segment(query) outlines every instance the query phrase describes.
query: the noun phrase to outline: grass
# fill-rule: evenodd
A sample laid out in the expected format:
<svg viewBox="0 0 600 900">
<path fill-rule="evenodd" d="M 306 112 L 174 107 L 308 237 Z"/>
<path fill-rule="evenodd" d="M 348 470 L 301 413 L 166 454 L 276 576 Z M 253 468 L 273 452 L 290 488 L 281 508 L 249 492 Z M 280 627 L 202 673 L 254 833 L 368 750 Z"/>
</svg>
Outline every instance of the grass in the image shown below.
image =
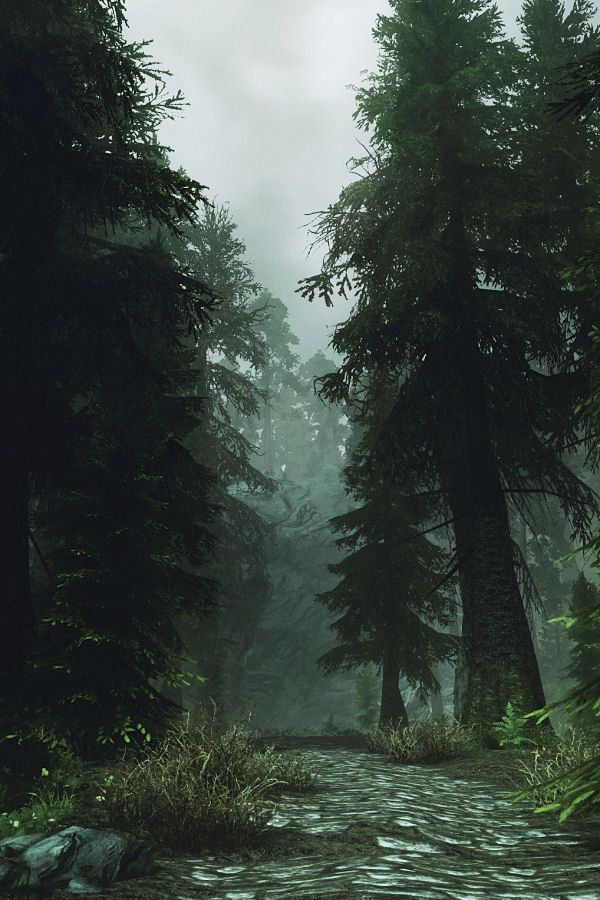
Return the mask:
<svg viewBox="0 0 600 900">
<path fill-rule="evenodd" d="M 142 831 L 174 850 L 194 851 L 206 847 L 232 847 L 249 842 L 266 828 L 275 810 L 274 798 L 283 791 L 306 791 L 312 787 L 314 778 L 301 758 L 283 756 L 272 748 L 260 749 L 254 736 L 245 725 L 234 725 L 224 732 L 219 731 L 214 720 L 207 719 L 193 727 L 186 725 L 174 726 L 162 741 L 133 760 L 111 779 L 99 796 L 104 799 L 111 823 L 116 827 Z"/>
<path fill-rule="evenodd" d="M 62 826 L 75 810 L 76 806 L 75 792 L 82 776 L 83 768 L 80 760 L 66 751 L 59 748 L 54 750 L 49 749 L 37 759 L 36 752 L 32 755 L 38 764 L 36 774 L 30 773 L 29 783 L 26 787 L 22 779 L 12 776 L 11 772 L 5 769 L 6 783 L 0 787 L 0 839 L 34 833 L 48 833 Z M 24 747 L 24 754 L 28 764 L 27 753 L 28 747 Z"/>
<path fill-rule="evenodd" d="M 17 809 L 0 812 L 0 839 L 35 833 L 46 833 L 60 827 L 74 810 L 75 804 L 72 792 L 56 788 L 48 787 L 31 794 L 31 801 Z"/>
<path fill-rule="evenodd" d="M 600 752 L 600 745 L 575 728 L 567 728 L 564 737 L 551 746 L 536 748 L 530 755 L 528 759 L 520 761 L 522 789 L 517 796 L 520 799 L 528 799 L 539 809 L 561 802 L 564 791 L 563 779 L 576 768 L 598 756 Z"/>
<path fill-rule="evenodd" d="M 445 717 L 439 721 L 425 720 L 408 727 L 400 725 L 376 727 L 368 734 L 368 746 L 371 751 L 386 754 L 394 761 L 406 763 L 435 763 L 467 753 L 476 748 L 476 740 L 472 729 L 462 725 L 449 718 Z"/>
</svg>

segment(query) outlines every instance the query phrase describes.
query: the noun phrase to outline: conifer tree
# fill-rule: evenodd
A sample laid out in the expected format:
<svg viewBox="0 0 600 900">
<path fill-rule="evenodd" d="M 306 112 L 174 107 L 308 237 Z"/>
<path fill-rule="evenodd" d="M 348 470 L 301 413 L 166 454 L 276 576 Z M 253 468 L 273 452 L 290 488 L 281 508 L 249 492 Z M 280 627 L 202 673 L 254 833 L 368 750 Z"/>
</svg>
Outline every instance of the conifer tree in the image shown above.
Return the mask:
<svg viewBox="0 0 600 900">
<path fill-rule="evenodd" d="M 568 673 L 578 684 L 586 684 L 592 681 L 597 674 L 600 664 L 600 622 L 595 614 L 600 606 L 600 589 L 586 578 L 581 572 L 572 590 L 569 614 L 570 625 L 569 635 L 574 644 L 571 651 Z M 593 710 L 588 708 L 582 718 L 589 727 L 598 727 L 598 720 L 595 716 Z"/>
<path fill-rule="evenodd" d="M 574 248 L 575 259 L 565 273 L 565 282 L 574 286 L 586 298 L 576 348 L 583 358 L 589 378 L 589 388 L 585 401 L 573 409 L 574 418 L 581 427 L 592 425 L 586 442 L 590 448 L 588 459 L 597 464 L 599 453 L 597 437 L 600 420 L 600 336 L 597 325 L 598 315 L 598 286 L 600 256 L 597 239 L 599 231 L 597 213 L 590 209 L 592 231 L 596 236 L 596 246 L 586 250 Z M 555 708 L 565 708 L 576 725 L 580 717 L 596 730 L 600 715 L 600 674 L 595 636 L 600 632 L 600 594 L 584 586 L 580 578 L 574 608 L 581 601 L 586 606 L 568 620 L 572 630 L 594 636 L 591 658 L 584 652 L 585 663 L 575 687 L 564 696 L 538 711 L 540 721 L 544 721 Z M 595 49 L 582 56 L 576 50 L 564 68 L 562 85 L 567 94 L 553 98 L 546 112 L 564 120 L 576 132 L 585 121 L 589 124 L 598 108 L 600 60 L 600 52 Z M 562 821 L 577 812 L 591 809 L 600 803 L 600 756 L 596 753 L 561 776 L 555 786 L 559 790 L 556 800 L 544 808 L 557 813 Z M 589 544 L 596 572 L 600 566 L 600 536 L 596 530 Z M 590 166 L 592 185 L 598 185 L 598 179 L 594 169 Z M 582 3 L 573 6 L 587 8 L 588 4 Z"/>
<path fill-rule="evenodd" d="M 218 584 L 215 608 L 207 615 L 187 617 L 183 630 L 185 643 L 206 681 L 200 697 L 213 699 L 223 710 L 235 705 L 236 681 L 247 638 L 252 634 L 252 624 L 270 591 L 265 559 L 266 525 L 247 501 L 250 495 L 272 492 L 275 483 L 258 468 L 258 453 L 247 423 L 259 416 L 265 397 L 257 385 L 269 354 L 264 335 L 266 310 L 258 300 L 261 290 L 246 259 L 246 249 L 227 206 L 216 206 L 205 210 L 197 226 L 185 228 L 185 250 L 175 250 L 197 279 L 211 287 L 219 301 L 210 314 L 210 320 L 195 344 L 195 356 L 198 369 L 197 394 L 204 399 L 204 416 L 188 443 L 195 457 L 210 467 L 214 477 L 209 498 L 219 512 L 210 527 L 214 542 L 214 555 L 205 573 Z"/>
<path fill-rule="evenodd" d="M 350 511 L 331 520 L 333 529 L 341 535 L 335 543 L 348 553 L 342 561 L 329 566 L 330 571 L 341 578 L 336 586 L 316 598 L 339 616 L 331 626 L 340 642 L 319 660 L 325 670 L 350 669 L 374 662 L 383 673 L 379 724 L 408 724 L 408 717 L 399 686 L 401 675 L 424 696 L 438 687 L 432 668 L 438 663 L 454 656 L 455 639 L 438 629 L 451 623 L 454 599 L 447 573 L 449 565 L 448 554 L 422 534 L 425 504 L 406 498 L 397 486 L 390 485 L 382 474 L 364 462 L 365 451 L 379 425 L 380 402 L 357 427 L 360 436 L 344 473 L 347 492 L 358 505 Z"/>
<path fill-rule="evenodd" d="M 325 402 L 318 394 L 316 386 L 321 378 L 335 368 L 335 362 L 319 351 L 298 367 L 298 377 L 303 387 L 303 397 L 301 404 L 305 426 L 302 438 L 304 471 L 308 474 L 327 472 L 333 475 L 334 470 L 341 468 L 342 459 L 349 434 L 348 419 L 342 406 L 334 406 Z"/>
<path fill-rule="evenodd" d="M 509 102 L 516 83 L 518 56 L 515 46 L 504 39 L 497 7 L 481 0 L 393 0 L 391 15 L 380 16 L 374 34 L 380 49 L 379 69 L 358 93 L 357 121 L 371 133 L 371 148 L 358 177 L 322 217 L 317 232 L 329 247 L 321 274 L 302 283 L 303 294 L 330 302 L 335 291 L 357 298 L 351 317 L 336 330 L 332 346 L 345 358 L 340 370 L 324 380 L 324 393 L 333 400 L 347 397 L 367 371 L 393 372 L 398 379 L 397 397 L 373 455 L 405 494 L 424 494 L 436 501 L 439 518 L 452 520 L 462 603 L 466 682 L 462 718 L 489 732 L 509 701 L 529 709 L 543 704 L 544 695 L 518 583 L 507 506 L 557 493 L 575 531 L 582 535 L 588 531 L 594 506 L 590 493 L 565 465 L 556 446 L 577 437 L 571 414 L 575 379 L 565 373 L 574 362 L 564 317 L 567 309 L 573 314 L 572 292 L 529 278 L 531 259 L 521 248 L 518 225 L 533 199 L 520 196 L 525 180 L 510 147 L 516 122 Z"/>
<path fill-rule="evenodd" d="M 552 425 L 559 440 L 560 426 L 572 431 L 574 391 L 581 398 L 587 389 L 585 369 L 581 366 L 558 377 L 556 371 L 543 365 L 544 354 L 564 355 L 565 329 L 573 330 L 575 337 L 569 343 L 571 355 L 589 345 L 588 336 L 592 323 L 588 299 L 581 283 L 573 293 L 573 282 L 565 282 L 563 270 L 595 250 L 596 238 L 591 208 L 599 197 L 598 177 L 600 173 L 598 154 L 600 139 L 596 126 L 584 119 L 565 118 L 550 112 L 552 105 L 568 97 L 570 90 L 564 79 L 564 67 L 585 59 L 600 38 L 600 28 L 593 24 L 595 7 L 591 0 L 575 0 L 568 14 L 562 0 L 525 0 L 519 20 L 523 49 L 520 55 L 516 95 L 512 103 L 517 125 L 512 136 L 514 157 L 518 161 L 520 202 L 515 205 L 520 217 L 511 224 L 512 238 L 519 250 L 520 264 L 505 274 L 505 285 L 526 299 L 536 318 L 536 331 L 543 343 L 538 361 L 538 370 L 546 376 L 547 391 L 552 392 L 556 419 Z M 561 310 L 562 316 L 545 316 L 549 303 Z M 586 432 L 586 419 L 584 415 L 578 420 L 584 437 Z M 560 408 L 556 395 L 561 393 L 566 402 Z M 575 382 L 569 391 L 568 380 Z"/>
<path fill-rule="evenodd" d="M 203 404 L 193 391 L 198 377 L 193 355 L 171 344 L 171 337 L 187 338 L 187 323 L 172 305 L 177 298 L 185 304 L 196 280 L 184 277 L 173 259 L 159 245 L 124 254 L 124 277 L 115 283 L 111 270 L 101 298 L 110 305 L 110 330 L 88 341 L 88 351 L 104 353 L 108 340 L 117 366 L 108 362 L 99 378 L 77 397 L 77 429 L 65 457 L 42 488 L 43 509 L 39 522 L 51 583 L 40 600 L 40 641 L 33 658 L 33 674 L 26 680 L 28 719 L 61 737 L 86 755 L 158 731 L 169 717 L 169 706 L 152 685 L 161 679 L 181 683 L 180 647 L 174 622 L 182 612 L 203 610 L 213 602 L 214 587 L 202 573 L 213 539 L 208 527 L 214 513 L 207 495 L 210 473 L 183 444 L 197 427 Z M 175 320 L 168 325 L 169 311 Z"/>
<path fill-rule="evenodd" d="M 135 727 L 156 702 L 146 678 L 169 669 L 169 629 L 157 637 L 172 607 L 206 591 L 183 577 L 184 557 L 206 558 L 205 534 L 199 520 L 208 516 L 205 471 L 182 452 L 181 442 L 198 410 L 188 394 L 189 361 L 175 353 L 183 334 L 200 328 L 210 294 L 159 248 L 137 247 L 123 235 L 143 223 L 156 223 L 176 234 L 181 221 L 192 221 L 204 194 L 199 183 L 169 168 L 154 136 L 161 121 L 181 108 L 182 97 L 165 94 L 160 73 L 142 45 L 127 42 L 123 0 L 8 0 L 0 10 L 0 123 L 4 134 L 0 234 L 0 383 L 0 425 L 4 457 L 0 494 L 0 689 L 3 727 L 16 711 L 22 724 L 32 707 L 70 734 L 77 733 L 76 715 L 90 719 L 84 742 L 93 734 L 111 739 L 115 729 Z M 49 498 L 38 504 L 37 528 L 52 530 L 64 513 L 47 571 L 53 582 L 50 597 L 36 610 L 30 591 L 28 542 L 33 495 Z M 99 685 L 101 664 L 112 667 L 105 685 Z M 24 676 L 36 673 L 40 696 Z M 120 508 L 124 516 L 122 530 L 115 515 Z M 51 517 L 41 522 L 47 503 Z"/>
<path fill-rule="evenodd" d="M 273 296 L 270 292 L 263 290 L 257 298 L 254 307 L 256 311 L 262 311 L 262 320 L 259 330 L 266 349 L 266 357 L 256 377 L 257 384 L 263 396 L 260 426 L 261 432 L 260 446 L 263 457 L 263 464 L 266 475 L 272 478 L 280 475 L 281 469 L 277 473 L 276 465 L 285 465 L 287 461 L 277 463 L 278 448 L 275 427 L 277 405 L 288 405 L 290 401 L 290 392 L 297 393 L 300 387 L 295 371 L 300 359 L 291 347 L 298 345 L 298 339 L 289 327 L 287 307 L 281 299 Z"/>
</svg>

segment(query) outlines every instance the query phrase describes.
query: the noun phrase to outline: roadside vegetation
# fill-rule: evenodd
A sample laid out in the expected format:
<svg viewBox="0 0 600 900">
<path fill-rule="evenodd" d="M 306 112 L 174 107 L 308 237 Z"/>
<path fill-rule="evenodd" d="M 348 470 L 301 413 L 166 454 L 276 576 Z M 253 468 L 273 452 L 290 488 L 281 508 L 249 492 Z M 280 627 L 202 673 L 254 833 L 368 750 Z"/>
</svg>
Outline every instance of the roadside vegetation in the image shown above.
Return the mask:
<svg viewBox="0 0 600 900">
<path fill-rule="evenodd" d="M 401 724 L 393 724 L 376 727 L 368 734 L 368 744 L 371 751 L 388 755 L 393 761 L 405 763 L 435 763 L 468 753 L 478 746 L 473 728 L 462 725 L 451 718 L 445 717 L 438 721 L 427 719 L 408 727 Z"/>
<path fill-rule="evenodd" d="M 534 805 L 536 812 L 548 812 L 559 813 L 561 821 L 575 813 L 594 815 L 600 814 L 600 804 L 590 795 L 586 796 L 587 792 L 582 790 L 583 785 L 577 780 L 577 772 L 588 770 L 600 756 L 600 740 L 579 729 L 570 726 L 553 745 L 536 747 L 520 761 L 522 789 L 516 796 L 516 800 L 525 800 Z M 565 806 L 567 787 L 572 798 L 571 802 Z M 575 802 L 579 796 L 584 798 L 578 802 Z"/>
<path fill-rule="evenodd" d="M 207 716 L 195 725 L 175 723 L 162 739 L 143 748 L 129 748 L 120 760 L 108 765 L 85 765 L 64 751 L 52 754 L 25 791 L 17 794 L 0 791 L 0 839 L 34 833 L 50 833 L 76 821 L 143 834 L 174 851 L 196 850 L 202 847 L 231 847 L 250 842 L 262 832 L 274 815 L 276 798 L 283 792 L 306 792 L 313 787 L 315 777 L 300 755 L 278 752 L 271 746 L 263 746 L 245 723 L 234 724 L 224 730 L 217 727 L 217 716 Z"/>
<path fill-rule="evenodd" d="M 244 724 L 236 724 L 220 732 L 211 718 L 196 725 L 175 725 L 161 742 L 126 761 L 122 769 L 104 785 L 98 797 L 104 801 L 110 822 L 115 827 L 144 833 L 174 850 L 197 850 L 204 847 L 231 847 L 252 841 L 265 829 L 274 814 L 276 797 L 283 792 L 311 790 L 315 779 L 301 757 L 284 755 L 269 747 L 260 747 L 255 736 Z"/>
</svg>

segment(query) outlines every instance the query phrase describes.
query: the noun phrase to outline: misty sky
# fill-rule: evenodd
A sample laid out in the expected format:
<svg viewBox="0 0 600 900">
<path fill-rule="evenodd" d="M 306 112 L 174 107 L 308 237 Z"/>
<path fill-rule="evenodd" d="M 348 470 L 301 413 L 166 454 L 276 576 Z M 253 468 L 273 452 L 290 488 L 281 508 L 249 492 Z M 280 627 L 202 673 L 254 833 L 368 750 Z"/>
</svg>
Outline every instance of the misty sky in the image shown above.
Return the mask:
<svg viewBox="0 0 600 900">
<path fill-rule="evenodd" d="M 165 124 L 160 138 L 173 148 L 172 162 L 209 187 L 210 198 L 229 203 L 256 275 L 260 282 L 289 305 L 291 326 L 300 339 L 304 358 L 328 344 L 331 325 L 344 319 L 348 310 L 339 300 L 332 311 L 320 303 L 310 304 L 294 293 L 298 280 L 319 271 L 319 254 L 315 250 L 307 260 L 309 213 L 326 208 L 349 179 L 345 161 L 360 151 L 353 121 L 354 92 L 346 86 L 361 82 L 361 71 L 376 68 L 376 52 L 371 33 L 377 13 L 390 11 L 386 0 L 170 0 L 128 0 L 128 14 L 132 37 L 153 39 L 152 53 L 174 76 L 168 81 L 172 89 L 182 88 L 190 105 L 182 118 Z M 516 0 L 502 0 L 499 4 L 511 33 L 521 4 Z"/>
</svg>

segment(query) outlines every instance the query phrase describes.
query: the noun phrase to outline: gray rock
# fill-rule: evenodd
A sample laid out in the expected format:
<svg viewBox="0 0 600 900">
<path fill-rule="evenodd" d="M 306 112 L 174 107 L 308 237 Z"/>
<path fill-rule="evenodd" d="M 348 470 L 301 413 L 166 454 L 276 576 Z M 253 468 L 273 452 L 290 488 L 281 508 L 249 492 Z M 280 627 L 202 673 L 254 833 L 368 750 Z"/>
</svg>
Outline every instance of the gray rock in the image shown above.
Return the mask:
<svg viewBox="0 0 600 900">
<path fill-rule="evenodd" d="M 22 854 L 19 861 L 36 874 L 39 881 L 44 881 L 50 878 L 55 881 L 65 873 L 76 859 L 81 840 L 77 834 L 78 828 L 65 829 L 57 834 L 43 839 L 29 846 Z"/>
<path fill-rule="evenodd" d="M 10 838 L 0 842 L 0 889 L 39 885 L 66 886 L 74 893 L 92 893 L 102 885 L 148 874 L 155 869 L 153 851 L 139 839 L 130 835 L 73 826 L 48 837 L 33 835 L 21 838 Z"/>
<path fill-rule="evenodd" d="M 0 858 L 0 887 L 4 889 L 12 889 L 35 886 L 39 884 L 39 880 L 33 871 L 15 860 L 7 858 Z"/>
<path fill-rule="evenodd" d="M 11 858 L 17 856 L 32 845 L 37 843 L 45 837 L 42 833 L 36 834 L 24 835 L 12 838 L 6 838 L 0 842 L 0 857 Z"/>
<path fill-rule="evenodd" d="M 73 878 L 68 884 L 67 888 L 71 893 L 78 894 L 82 894 L 99 893 L 101 890 L 101 886 L 96 882 L 80 878 Z"/>
</svg>

